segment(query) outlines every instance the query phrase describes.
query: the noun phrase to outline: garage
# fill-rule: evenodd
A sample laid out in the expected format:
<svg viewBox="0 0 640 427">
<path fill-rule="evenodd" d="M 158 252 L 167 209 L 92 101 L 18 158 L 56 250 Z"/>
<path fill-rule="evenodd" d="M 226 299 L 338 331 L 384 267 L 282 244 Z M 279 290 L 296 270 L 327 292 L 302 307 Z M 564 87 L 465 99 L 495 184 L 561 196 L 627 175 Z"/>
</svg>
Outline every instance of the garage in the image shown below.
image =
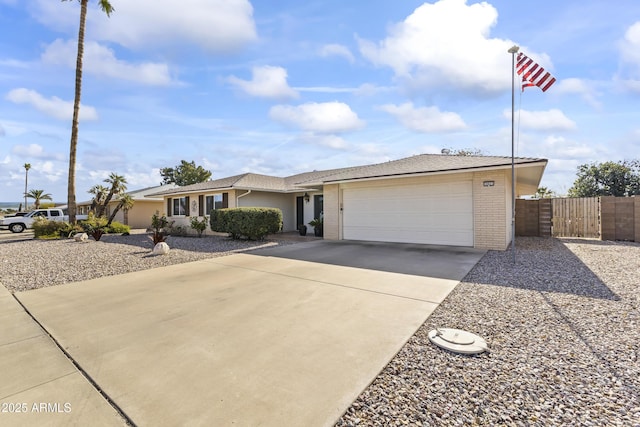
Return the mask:
<svg viewBox="0 0 640 427">
<path fill-rule="evenodd" d="M 342 185 L 342 238 L 348 240 L 376 241 L 474 247 L 472 179 L 465 177 L 454 179 L 445 180 L 433 179 L 399 179 Z"/>
</svg>

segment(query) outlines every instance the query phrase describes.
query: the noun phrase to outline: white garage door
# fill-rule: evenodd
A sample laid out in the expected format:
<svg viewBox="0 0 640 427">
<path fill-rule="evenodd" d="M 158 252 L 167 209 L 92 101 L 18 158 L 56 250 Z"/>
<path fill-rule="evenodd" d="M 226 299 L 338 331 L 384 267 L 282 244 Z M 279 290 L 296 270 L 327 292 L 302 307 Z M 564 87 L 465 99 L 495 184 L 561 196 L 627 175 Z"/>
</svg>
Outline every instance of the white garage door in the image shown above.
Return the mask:
<svg viewBox="0 0 640 427">
<path fill-rule="evenodd" d="M 473 246 L 473 222 L 472 181 L 456 181 L 423 184 L 403 185 L 390 185 L 375 187 L 343 188 L 343 238 L 350 240 L 380 241 L 460 246 Z"/>
</svg>

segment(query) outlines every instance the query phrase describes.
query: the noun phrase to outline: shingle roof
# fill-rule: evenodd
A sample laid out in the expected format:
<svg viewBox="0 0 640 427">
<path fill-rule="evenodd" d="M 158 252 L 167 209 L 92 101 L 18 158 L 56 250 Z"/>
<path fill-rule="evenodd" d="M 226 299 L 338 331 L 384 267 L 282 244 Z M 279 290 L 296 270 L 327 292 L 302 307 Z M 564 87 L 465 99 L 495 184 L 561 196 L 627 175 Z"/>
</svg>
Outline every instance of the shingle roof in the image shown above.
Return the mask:
<svg viewBox="0 0 640 427">
<path fill-rule="evenodd" d="M 284 178 L 251 173 L 247 173 L 167 190 L 151 194 L 155 196 L 196 192 L 206 190 L 241 189 L 278 192 L 288 192 L 303 191 L 315 186 L 320 186 L 324 183 L 380 177 L 388 177 L 405 175 L 502 167 L 511 165 L 511 157 L 487 156 L 464 156 L 433 154 L 424 154 L 376 164 L 350 167 L 301 173 Z M 547 162 L 544 158 L 515 158 L 515 164 Z"/>
<path fill-rule="evenodd" d="M 128 192 L 126 194 L 130 195 L 134 200 L 147 200 L 151 197 L 146 197 L 149 195 L 158 193 L 158 190 L 163 189 L 172 189 L 178 187 L 174 184 L 163 184 L 165 185 L 149 187 L 141 189 Z"/>
<path fill-rule="evenodd" d="M 493 156 L 467 156 L 432 154 L 423 154 L 388 162 L 345 169 L 320 177 L 322 183 L 371 178 L 453 171 L 458 171 L 511 166 L 511 157 Z M 515 158 L 514 162 L 518 165 L 532 163 L 547 162 L 546 158 Z M 313 185 L 316 181 L 308 180 L 297 184 L 302 185 L 309 184 Z"/>
</svg>

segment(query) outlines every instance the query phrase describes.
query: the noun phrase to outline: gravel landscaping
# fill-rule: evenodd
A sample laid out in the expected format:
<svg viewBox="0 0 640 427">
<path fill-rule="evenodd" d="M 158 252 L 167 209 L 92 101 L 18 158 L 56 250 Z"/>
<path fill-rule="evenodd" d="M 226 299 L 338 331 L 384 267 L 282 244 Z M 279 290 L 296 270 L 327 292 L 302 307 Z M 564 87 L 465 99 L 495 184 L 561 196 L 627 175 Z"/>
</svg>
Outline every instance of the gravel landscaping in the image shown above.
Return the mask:
<svg viewBox="0 0 640 427">
<path fill-rule="evenodd" d="M 97 242 L 92 239 L 84 242 L 77 242 L 72 239 L 58 240 L 38 240 L 6 241 L 0 244 L 0 281 L 9 291 L 16 292 L 113 275 L 216 257 L 257 248 L 292 243 L 283 239 L 273 239 L 260 242 L 236 240 L 221 236 L 187 237 L 169 236 L 167 242 L 171 249 L 168 255 L 152 255 L 153 243 L 145 232 L 127 236 L 113 235 L 105 235 Z"/>
<path fill-rule="evenodd" d="M 589 426 L 640 426 L 640 244 L 634 243 L 571 239 L 518 238 L 515 265 L 510 251 L 489 251 L 437 309 L 337 422 L 335 426 L 465 426 L 469 425 L 548 426 L 574 425 Z M 0 243 L 0 281 L 11 291 L 19 291 L 203 259 L 270 245 L 289 244 L 287 240 L 268 240 L 264 242 L 233 241 L 223 237 L 169 237 L 171 252 L 166 256 L 151 256 L 152 243 L 146 234 L 126 236 L 104 236 L 100 242 L 50 241 L 34 240 Z M 492 351 L 476 356 L 458 355 L 442 350 L 429 342 L 427 333 L 436 327 L 459 328 L 478 334 L 487 340 Z"/>
<path fill-rule="evenodd" d="M 498 425 L 521 426 L 640 426 L 640 244 L 634 243 L 562 239 L 518 238 L 515 265 L 510 252 L 489 251 L 338 421 L 337 426 L 386 426 L 403 425 L 436 426 Z M 467 330 L 485 338 L 492 350 L 479 356 L 456 355 L 440 349 L 429 342 L 427 333 L 436 327 L 451 327 Z"/>
</svg>

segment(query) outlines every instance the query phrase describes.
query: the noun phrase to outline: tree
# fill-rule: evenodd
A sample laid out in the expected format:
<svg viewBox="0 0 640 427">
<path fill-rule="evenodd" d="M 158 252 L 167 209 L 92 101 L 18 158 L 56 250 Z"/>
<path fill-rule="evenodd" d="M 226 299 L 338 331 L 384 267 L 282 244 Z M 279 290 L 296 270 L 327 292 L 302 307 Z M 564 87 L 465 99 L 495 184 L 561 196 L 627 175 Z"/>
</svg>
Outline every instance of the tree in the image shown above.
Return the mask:
<svg viewBox="0 0 640 427">
<path fill-rule="evenodd" d="M 104 180 L 104 182 L 110 184 L 109 192 L 107 194 L 103 205 L 104 207 L 102 213 L 103 215 L 106 208 L 113 197 L 114 196 L 123 196 L 127 188 L 126 183 L 127 183 L 126 178 L 115 173 L 111 173 L 108 178 Z"/>
<path fill-rule="evenodd" d="M 160 173 L 163 179 L 162 184 L 176 183 L 179 186 L 183 186 L 207 181 L 211 178 L 212 172 L 205 169 L 201 166 L 196 166 L 195 161 L 187 162 L 181 159 L 181 164 L 173 168 L 169 167 L 160 169 Z"/>
<path fill-rule="evenodd" d="M 73 111 L 72 128 L 70 144 L 67 205 L 69 220 L 72 224 L 76 224 L 76 214 L 75 177 L 76 157 L 78 137 L 78 131 L 79 111 L 81 98 L 84 40 L 88 0 L 78 0 L 81 6 L 78 38 L 76 67 L 75 84 L 75 91 Z M 108 0 L 97 0 L 103 12 L 110 16 L 114 9 Z"/>
<path fill-rule="evenodd" d="M 34 205 L 35 209 L 39 209 L 41 201 L 44 200 L 52 200 L 52 196 L 48 193 L 44 193 L 44 190 L 40 190 L 32 189 L 33 190 L 29 190 L 29 192 L 25 193 L 25 198 L 30 198 L 34 199 Z"/>
<path fill-rule="evenodd" d="M 554 197 L 555 193 L 553 191 L 546 187 L 539 187 L 535 193 L 535 197 L 539 199 L 544 198 L 550 198 Z"/>
<path fill-rule="evenodd" d="M 602 163 L 583 164 L 578 167 L 577 177 L 573 185 L 568 192 L 569 197 L 623 196 L 640 195 L 640 163 L 637 159 L 632 161 L 614 162 L 610 161 Z"/>
<path fill-rule="evenodd" d="M 28 172 L 30 169 L 31 168 L 31 164 L 30 163 L 26 163 L 24 164 L 25 172 L 25 185 L 24 196 L 25 210 L 29 209 L 28 208 L 27 204 L 27 200 L 28 176 Z"/>
<path fill-rule="evenodd" d="M 104 205 L 104 201 L 109 190 L 108 188 L 102 185 L 98 184 L 91 187 L 88 191 L 88 193 L 93 195 L 92 201 L 90 207 L 90 211 L 95 213 L 97 211 L 98 207 Z"/>
<path fill-rule="evenodd" d="M 126 185 L 127 181 L 124 177 L 115 173 L 111 173 L 103 182 L 111 185 L 107 187 L 99 184 L 92 187 L 88 192 L 94 195 L 90 208 L 90 210 L 94 213 L 96 217 L 100 217 L 105 216 L 108 205 L 114 196 L 120 198 L 124 196 L 127 188 Z"/>
<path fill-rule="evenodd" d="M 118 198 L 118 203 L 111 214 L 108 221 L 107 225 L 111 225 L 118 211 L 122 209 L 125 213 L 132 208 L 134 204 L 133 198 L 128 194 L 124 194 Z"/>
</svg>

